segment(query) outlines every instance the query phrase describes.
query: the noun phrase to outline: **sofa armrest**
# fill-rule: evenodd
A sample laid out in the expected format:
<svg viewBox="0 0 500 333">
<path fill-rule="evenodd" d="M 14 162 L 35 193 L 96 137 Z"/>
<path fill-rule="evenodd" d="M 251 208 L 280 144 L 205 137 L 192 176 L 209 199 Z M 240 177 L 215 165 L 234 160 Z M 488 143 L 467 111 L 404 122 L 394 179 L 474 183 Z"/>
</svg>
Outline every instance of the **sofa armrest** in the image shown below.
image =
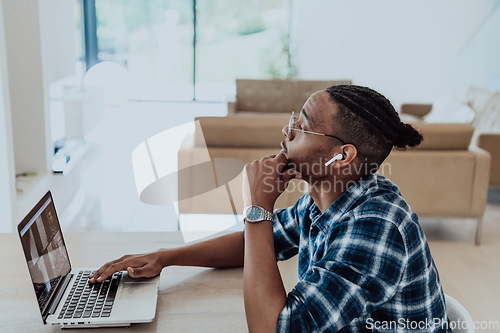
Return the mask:
<svg viewBox="0 0 500 333">
<path fill-rule="evenodd" d="M 474 171 L 472 192 L 471 203 L 471 211 L 472 215 L 482 216 L 486 207 L 488 192 L 489 180 L 490 166 L 491 160 L 490 155 L 487 151 L 477 147 L 471 147 L 470 151 L 474 153 L 476 157 L 475 160 L 475 167 Z"/>
<path fill-rule="evenodd" d="M 236 102 L 230 101 L 231 102 L 227 102 L 227 115 L 235 115 L 237 111 L 237 104 Z"/>
<path fill-rule="evenodd" d="M 405 114 L 414 116 L 421 119 L 422 118 L 430 112 L 432 108 L 432 104 L 402 104 L 401 107 L 401 114 Z"/>
<path fill-rule="evenodd" d="M 491 157 L 490 176 L 490 185 L 500 186 L 500 133 L 492 134 L 483 133 L 479 135 L 477 143 L 479 147 L 490 153 Z"/>
</svg>

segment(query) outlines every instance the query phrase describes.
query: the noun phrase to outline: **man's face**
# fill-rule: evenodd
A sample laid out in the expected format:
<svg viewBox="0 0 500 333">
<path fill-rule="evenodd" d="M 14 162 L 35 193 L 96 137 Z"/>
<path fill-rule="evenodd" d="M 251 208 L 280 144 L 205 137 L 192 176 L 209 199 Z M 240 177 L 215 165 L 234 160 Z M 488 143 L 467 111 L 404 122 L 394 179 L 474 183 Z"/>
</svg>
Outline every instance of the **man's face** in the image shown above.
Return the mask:
<svg viewBox="0 0 500 333">
<path fill-rule="evenodd" d="M 288 132 L 288 125 L 282 129 L 285 137 L 282 143 L 284 153 L 288 159 L 289 165 L 301 173 L 304 177 L 319 176 L 325 173 L 326 169 L 323 164 L 333 157 L 334 147 L 341 144 L 335 139 L 330 137 L 304 133 L 297 131 L 291 131 L 290 137 L 287 136 Z M 338 126 L 334 121 L 337 111 L 337 106 L 330 101 L 327 91 L 319 91 L 310 96 L 304 105 L 297 120 L 294 124 L 294 128 L 302 129 L 315 132 L 334 135 Z"/>
</svg>

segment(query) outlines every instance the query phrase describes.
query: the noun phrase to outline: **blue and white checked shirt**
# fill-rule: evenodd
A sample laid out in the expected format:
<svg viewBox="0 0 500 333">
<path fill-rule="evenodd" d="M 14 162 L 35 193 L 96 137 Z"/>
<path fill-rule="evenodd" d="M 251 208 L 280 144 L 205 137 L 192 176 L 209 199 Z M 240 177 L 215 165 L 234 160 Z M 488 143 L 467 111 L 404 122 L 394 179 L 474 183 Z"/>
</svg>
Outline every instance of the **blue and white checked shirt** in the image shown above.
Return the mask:
<svg viewBox="0 0 500 333">
<path fill-rule="evenodd" d="M 446 316 L 444 296 L 437 271 L 417 216 L 402 197 L 396 185 L 386 178 L 377 174 L 367 176 L 348 188 L 323 214 L 307 194 L 300 198 L 293 207 L 275 211 L 274 234 L 277 260 L 287 260 L 298 253 L 298 283 L 288 295 L 285 307 L 279 316 L 277 332 L 406 332 L 415 329 L 425 332 L 446 332 Z"/>
</svg>

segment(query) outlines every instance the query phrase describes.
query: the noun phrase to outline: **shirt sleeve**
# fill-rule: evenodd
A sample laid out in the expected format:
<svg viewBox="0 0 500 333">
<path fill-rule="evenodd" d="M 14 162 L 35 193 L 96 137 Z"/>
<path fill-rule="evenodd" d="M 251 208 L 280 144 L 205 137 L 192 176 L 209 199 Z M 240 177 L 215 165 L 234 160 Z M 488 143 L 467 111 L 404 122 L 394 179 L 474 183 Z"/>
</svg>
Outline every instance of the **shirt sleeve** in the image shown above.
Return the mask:
<svg viewBox="0 0 500 333">
<path fill-rule="evenodd" d="M 397 227 L 386 220 L 365 218 L 352 222 L 344 222 L 336 227 L 335 238 L 331 240 L 324 256 L 310 267 L 306 275 L 297 284 L 287 297 L 286 305 L 279 316 L 277 332 L 330 332 L 337 331 L 348 324 L 353 320 L 371 313 L 394 296 L 397 291 L 397 287 L 403 276 L 407 258 L 403 239 Z"/>
<path fill-rule="evenodd" d="M 299 217 L 307 209 L 310 198 L 307 194 L 298 199 L 295 205 L 284 209 L 279 209 L 274 211 L 274 220 L 273 224 L 274 242 L 276 257 L 276 259 L 281 261 L 289 259 L 298 253 L 300 238 L 300 224 Z"/>
</svg>

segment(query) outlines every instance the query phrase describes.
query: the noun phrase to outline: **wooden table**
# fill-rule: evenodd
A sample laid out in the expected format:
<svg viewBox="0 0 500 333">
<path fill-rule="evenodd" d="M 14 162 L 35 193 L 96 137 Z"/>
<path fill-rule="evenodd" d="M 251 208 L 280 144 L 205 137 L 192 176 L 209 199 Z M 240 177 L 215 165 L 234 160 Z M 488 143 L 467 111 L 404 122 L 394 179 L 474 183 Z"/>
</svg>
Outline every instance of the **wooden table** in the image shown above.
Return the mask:
<svg viewBox="0 0 500 333">
<path fill-rule="evenodd" d="M 242 269 L 213 269 L 189 267 L 167 267 L 162 271 L 156 318 L 151 324 L 134 324 L 129 328 L 80 329 L 74 332 L 94 332 L 98 331 L 115 332 L 246 332 L 247 328 L 244 311 Z M 0 300 L 0 327 L 2 332 L 60 332 L 59 327 L 43 325 L 21 246 L 17 234 L 0 234 L 0 245 L 2 256 L 2 264 L 0 268 L 0 281 L 1 285 Z M 183 244 L 182 234 L 175 232 L 149 233 L 110 233 L 86 232 L 84 233 L 65 233 L 65 239 L 73 267 L 97 267 L 105 262 L 130 253 L 141 253 L 163 248 L 177 247 Z"/>
</svg>

